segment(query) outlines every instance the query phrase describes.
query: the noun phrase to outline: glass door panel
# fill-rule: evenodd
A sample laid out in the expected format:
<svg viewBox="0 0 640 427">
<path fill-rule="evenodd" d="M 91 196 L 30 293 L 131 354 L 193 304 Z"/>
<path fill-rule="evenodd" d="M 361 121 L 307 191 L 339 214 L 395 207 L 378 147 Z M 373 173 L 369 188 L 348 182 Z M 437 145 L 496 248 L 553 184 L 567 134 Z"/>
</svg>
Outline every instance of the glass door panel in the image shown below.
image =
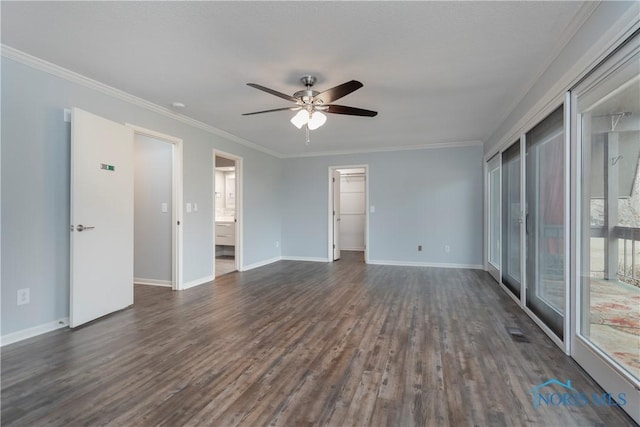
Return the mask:
<svg viewBox="0 0 640 427">
<path fill-rule="evenodd" d="M 502 153 L 502 278 L 502 282 L 513 294 L 519 298 L 521 293 L 521 235 L 522 212 L 521 205 L 521 180 L 520 139 Z"/>
<path fill-rule="evenodd" d="M 564 278 L 565 252 L 564 236 L 565 222 L 565 154 L 564 115 L 562 105 L 526 134 L 526 194 L 527 212 L 525 221 L 527 257 L 526 272 L 526 306 L 562 340 L 564 333 L 565 282 Z"/>
<path fill-rule="evenodd" d="M 637 53 L 631 60 L 577 98 L 578 125 L 581 131 L 582 171 L 581 186 L 581 263 L 578 295 L 579 313 L 577 334 L 605 355 L 617 370 L 637 383 L 640 379 L 640 116 L 640 61 Z"/>
</svg>

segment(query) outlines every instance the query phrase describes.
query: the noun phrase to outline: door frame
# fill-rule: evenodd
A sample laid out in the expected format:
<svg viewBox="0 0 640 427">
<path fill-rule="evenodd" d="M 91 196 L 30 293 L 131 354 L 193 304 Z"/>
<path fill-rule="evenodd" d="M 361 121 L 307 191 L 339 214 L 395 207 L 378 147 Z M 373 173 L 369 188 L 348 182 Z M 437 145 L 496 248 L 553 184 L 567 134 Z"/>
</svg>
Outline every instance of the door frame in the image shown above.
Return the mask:
<svg viewBox="0 0 640 427">
<path fill-rule="evenodd" d="M 502 203 L 502 152 L 500 151 L 484 161 L 484 173 L 486 194 L 485 201 L 485 232 L 486 236 L 485 243 L 485 269 L 500 285 L 502 282 L 501 278 L 502 248 L 502 229 L 501 225 L 502 215 L 501 209 Z M 498 191 L 498 204 L 500 207 L 498 210 L 500 220 L 497 222 L 500 224 L 499 231 L 500 253 L 499 260 L 500 265 L 496 266 L 490 261 L 491 253 L 491 220 L 491 172 L 496 169 L 500 170 L 498 179 L 500 187 Z M 490 165 L 495 162 L 498 166 L 492 169 Z"/>
<path fill-rule="evenodd" d="M 236 177 L 235 182 L 236 197 L 235 204 L 236 208 L 235 221 L 236 226 L 235 235 L 235 248 L 234 253 L 235 267 L 238 272 L 243 271 L 243 250 L 242 246 L 243 228 L 243 205 L 242 201 L 243 179 L 243 158 L 239 156 L 226 152 L 217 149 L 213 149 L 212 166 L 212 188 L 211 195 L 213 200 L 212 205 L 212 225 L 213 229 L 211 234 L 213 241 L 213 271 L 212 276 L 214 281 L 216 277 L 215 270 L 215 246 L 216 242 L 215 223 L 215 206 L 216 202 L 215 193 L 215 170 L 216 165 L 215 160 L 216 156 L 223 157 L 234 161 L 236 170 L 235 173 Z"/>
<path fill-rule="evenodd" d="M 571 280 L 570 285 L 571 299 L 571 327 L 569 334 L 571 338 L 570 355 L 605 391 L 614 395 L 621 392 L 626 393 L 627 403 L 621 408 L 637 422 L 640 422 L 640 412 L 633 412 L 629 409 L 640 405 L 639 381 L 620 368 L 617 362 L 604 351 L 583 337 L 580 332 L 583 309 L 581 302 L 582 282 L 582 245 L 585 244 L 582 231 L 583 223 L 583 207 L 582 203 L 583 181 L 583 152 L 582 127 L 579 119 L 578 98 L 590 90 L 633 59 L 634 55 L 640 55 L 640 36 L 636 35 L 605 61 L 596 67 L 590 75 L 571 89 L 567 96 L 571 111 L 570 119 L 572 163 L 571 172 L 571 181 L 575 184 L 571 199 L 571 220 L 573 224 L 571 231 L 571 244 L 574 249 L 571 259 Z"/>
<path fill-rule="evenodd" d="M 172 144 L 172 205 L 171 209 L 172 221 L 172 290 L 183 290 L 183 235 L 182 231 L 183 217 L 182 205 L 183 197 L 183 140 L 179 138 L 168 135 L 152 130 L 128 123 L 124 124 L 134 130 L 134 143 L 136 135 L 148 137 L 168 143 Z"/>
<path fill-rule="evenodd" d="M 333 171 L 341 169 L 353 169 L 357 168 L 364 169 L 365 181 L 365 242 L 364 257 L 365 263 L 369 263 L 369 249 L 370 245 L 369 238 L 369 187 L 369 164 L 348 164 L 346 165 L 336 165 L 328 167 L 328 177 L 327 181 L 328 185 L 327 214 L 328 228 L 327 251 L 327 258 L 328 262 L 333 262 L 333 184 L 332 186 Z"/>
</svg>

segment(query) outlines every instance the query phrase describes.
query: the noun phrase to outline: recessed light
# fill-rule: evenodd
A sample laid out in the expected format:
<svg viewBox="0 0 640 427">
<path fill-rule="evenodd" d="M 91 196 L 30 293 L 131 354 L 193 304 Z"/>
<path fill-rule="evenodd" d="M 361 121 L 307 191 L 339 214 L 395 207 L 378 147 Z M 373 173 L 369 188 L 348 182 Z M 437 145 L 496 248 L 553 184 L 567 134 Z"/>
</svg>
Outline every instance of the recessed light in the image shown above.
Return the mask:
<svg viewBox="0 0 640 427">
<path fill-rule="evenodd" d="M 171 104 L 173 108 L 181 109 L 186 107 L 184 103 L 180 102 L 174 102 Z"/>
</svg>

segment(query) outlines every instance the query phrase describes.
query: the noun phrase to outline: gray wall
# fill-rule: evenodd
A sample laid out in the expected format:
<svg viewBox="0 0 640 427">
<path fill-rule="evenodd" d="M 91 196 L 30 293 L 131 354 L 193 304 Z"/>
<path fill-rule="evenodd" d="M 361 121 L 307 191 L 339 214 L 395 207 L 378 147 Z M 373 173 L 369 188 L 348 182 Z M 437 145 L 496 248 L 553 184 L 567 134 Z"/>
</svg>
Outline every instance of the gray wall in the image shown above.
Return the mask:
<svg viewBox="0 0 640 427">
<path fill-rule="evenodd" d="M 369 244 L 369 260 L 374 261 L 389 261 L 419 263 L 471 265 L 482 265 L 482 146 L 431 149 L 288 159 L 284 159 L 283 194 L 283 256 L 327 259 L 328 237 L 328 170 L 329 166 L 369 165 L 369 205 L 375 206 L 375 213 L 370 213 Z M 451 247 L 451 253 L 444 253 L 445 244 Z M 416 250 L 420 243 L 424 248 L 421 253 Z"/>
<path fill-rule="evenodd" d="M 142 280 L 161 281 L 170 282 L 172 278 L 172 218 L 171 214 L 172 198 L 172 144 L 167 142 L 136 134 L 134 146 L 134 158 L 135 162 L 134 185 L 134 278 Z M 161 207 L 164 202 L 167 207 L 167 211 L 163 213 Z"/>
<path fill-rule="evenodd" d="M 75 106 L 120 123 L 129 123 L 184 139 L 184 202 L 199 203 L 199 212 L 184 215 L 184 283 L 208 277 L 213 273 L 213 148 L 242 157 L 244 161 L 244 235 L 244 266 L 281 256 L 275 244 L 281 235 L 281 212 L 279 187 L 282 179 L 281 160 L 213 134 L 78 84 L 2 57 L 2 139 L 1 172 L 2 216 L 1 220 L 2 282 L 2 335 L 45 324 L 68 316 L 69 282 L 69 159 L 70 125 L 63 121 L 63 109 Z M 25 287 L 31 288 L 31 304 L 16 306 L 16 290 Z"/>
</svg>

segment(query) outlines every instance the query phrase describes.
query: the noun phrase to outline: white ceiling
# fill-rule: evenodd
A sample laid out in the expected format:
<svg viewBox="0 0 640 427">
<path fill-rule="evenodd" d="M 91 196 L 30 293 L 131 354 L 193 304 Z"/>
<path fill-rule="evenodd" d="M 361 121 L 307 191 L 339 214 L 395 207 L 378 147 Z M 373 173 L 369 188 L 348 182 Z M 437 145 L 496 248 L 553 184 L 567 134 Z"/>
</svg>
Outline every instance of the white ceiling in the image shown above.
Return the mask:
<svg viewBox="0 0 640 427">
<path fill-rule="evenodd" d="M 286 156 L 322 152 L 367 150 L 486 140 L 549 64 L 576 29 L 576 23 L 586 9 L 584 2 L 270 2 L 2 2 L 2 43 L 165 107 L 178 100 L 188 106 L 181 113 Z M 334 103 L 379 111 L 377 118 L 330 115 L 326 124 L 311 134 L 311 144 L 306 147 L 304 132 L 288 122 L 294 113 L 286 111 L 245 117 L 242 113 L 288 106 L 288 102 L 245 85 L 251 81 L 291 95 L 301 88 L 299 76 L 311 73 L 319 78 L 314 88 L 321 91 L 355 78 L 365 86 Z"/>
</svg>

